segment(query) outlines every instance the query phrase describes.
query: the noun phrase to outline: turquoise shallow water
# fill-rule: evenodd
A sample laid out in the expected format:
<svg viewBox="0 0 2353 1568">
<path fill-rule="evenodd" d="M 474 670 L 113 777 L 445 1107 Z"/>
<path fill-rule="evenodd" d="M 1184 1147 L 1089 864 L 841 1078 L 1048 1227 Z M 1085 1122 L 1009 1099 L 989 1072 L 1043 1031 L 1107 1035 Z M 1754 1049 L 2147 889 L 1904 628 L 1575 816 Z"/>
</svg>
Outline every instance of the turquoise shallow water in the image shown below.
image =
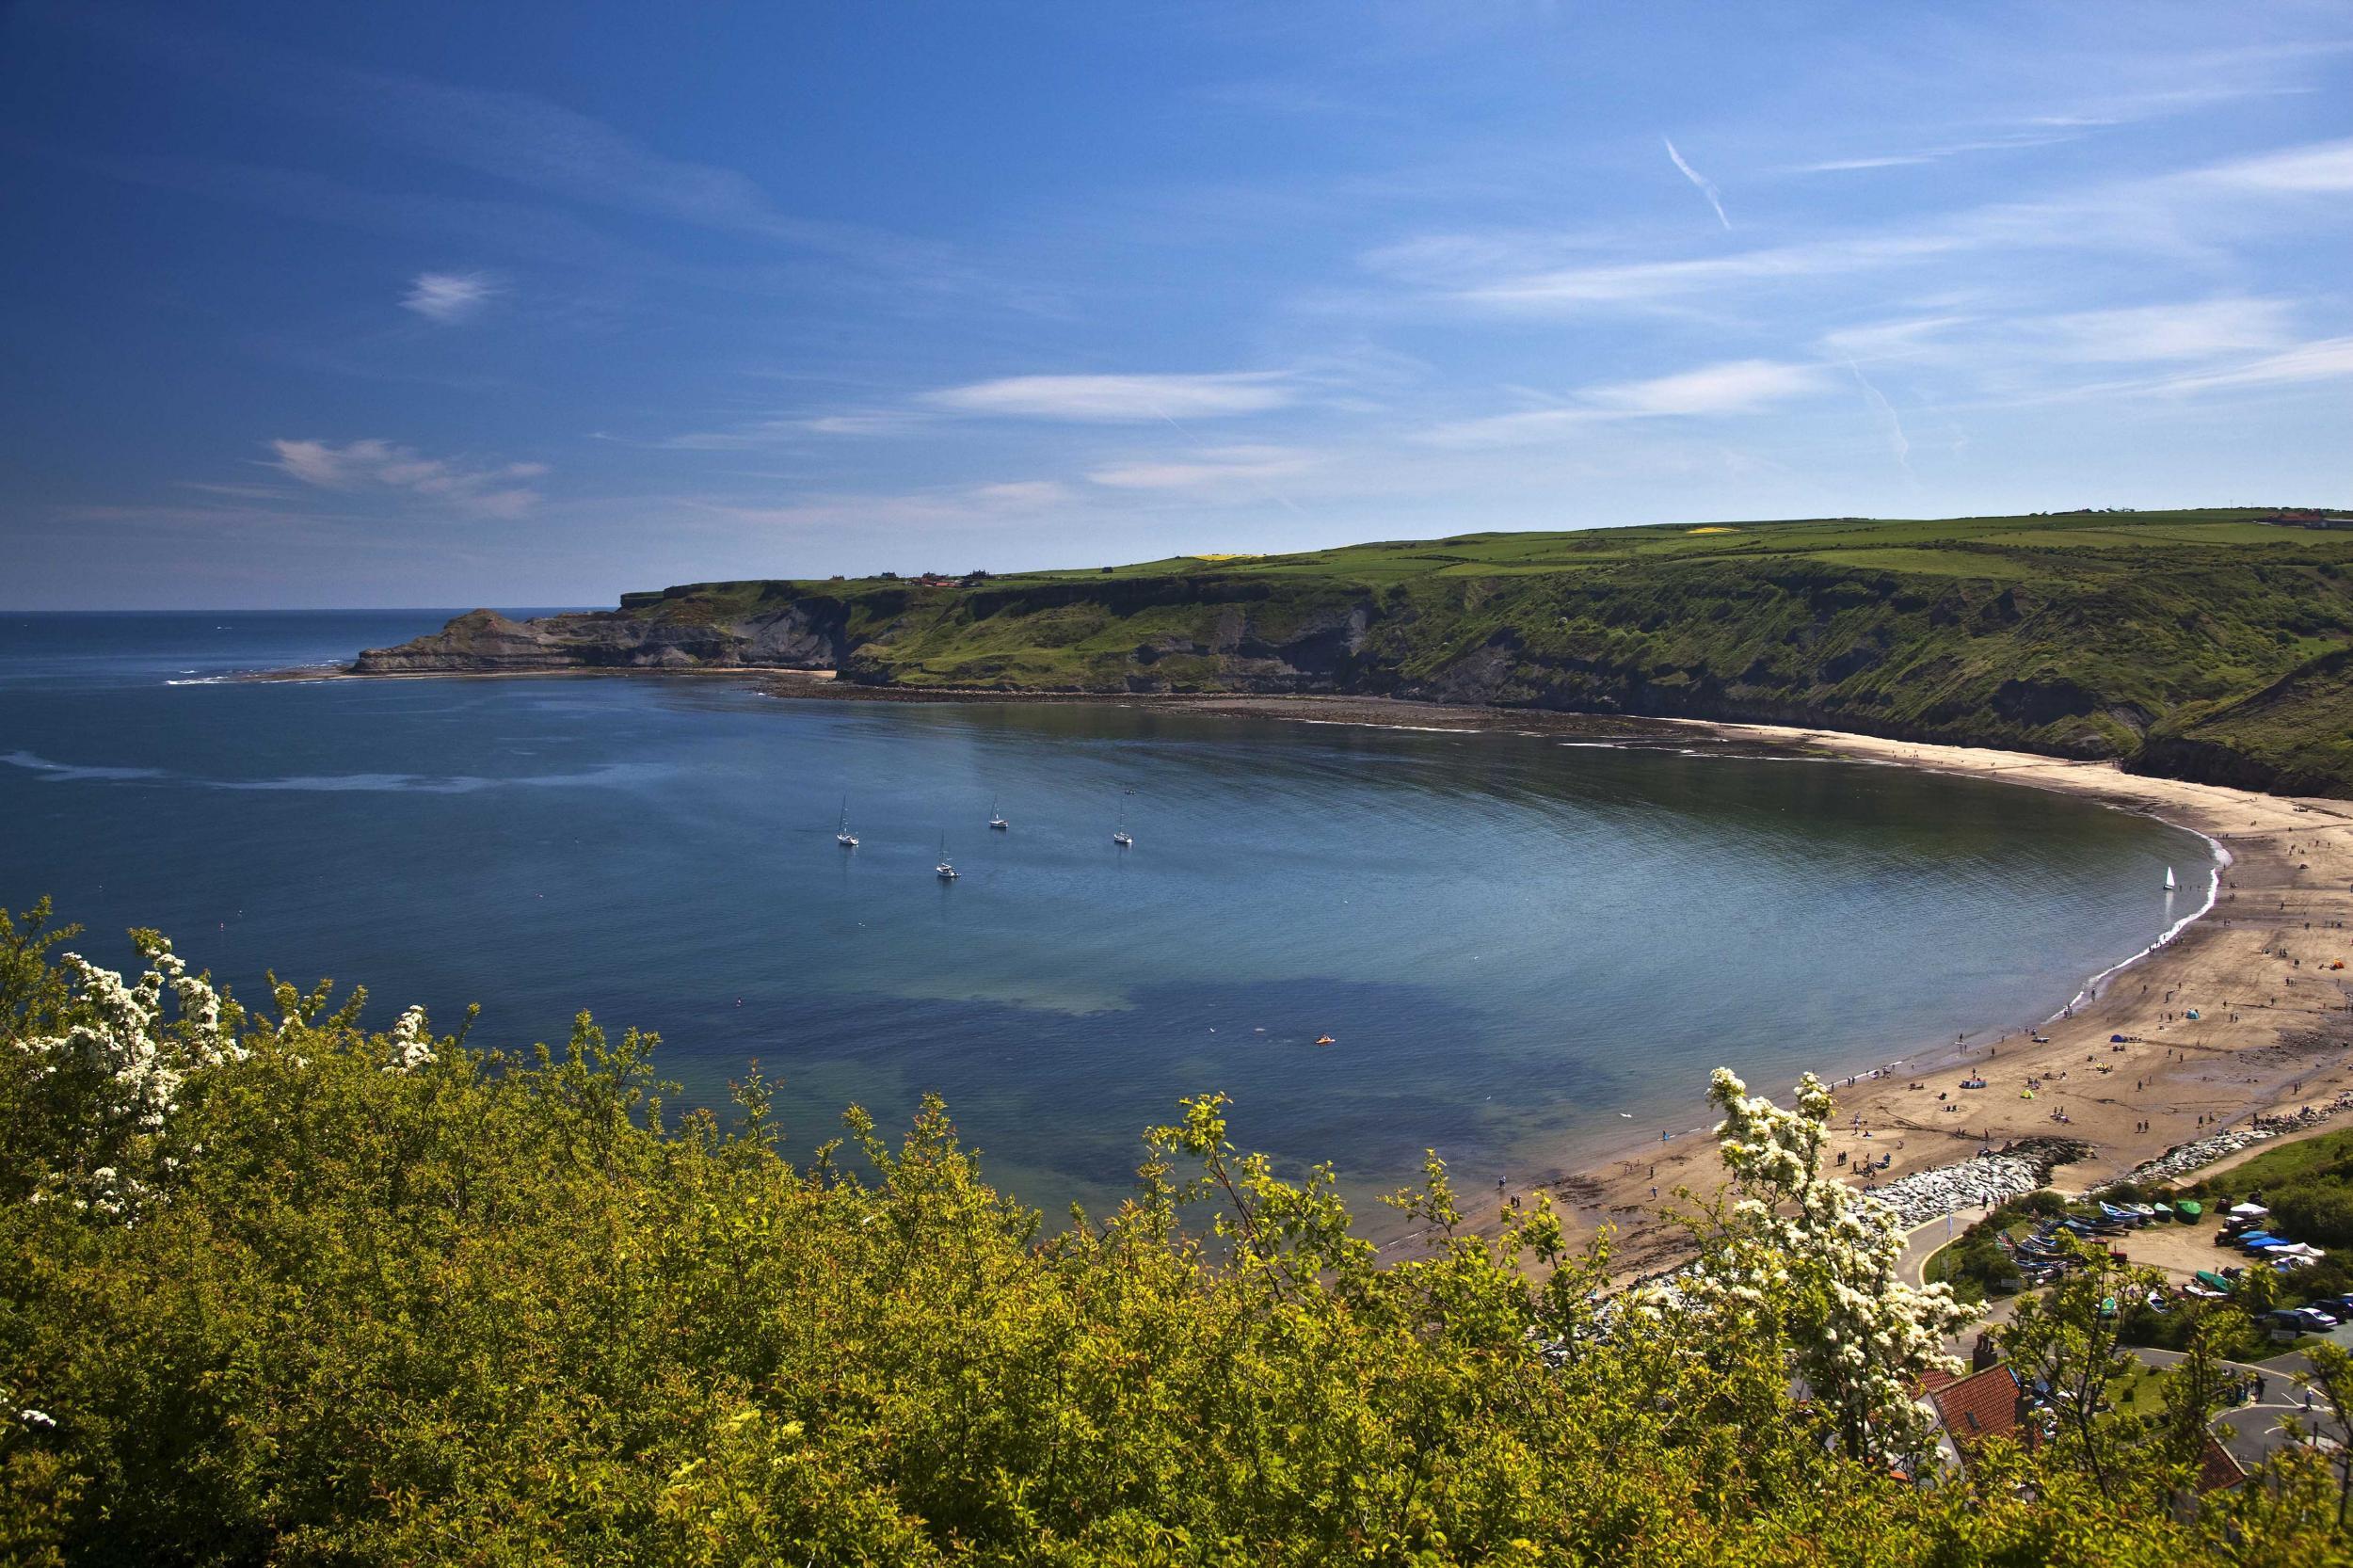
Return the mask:
<svg viewBox="0 0 2353 1568">
<path fill-rule="evenodd" d="M 708 1101 L 753 1057 L 785 1079 L 793 1131 L 813 1142 L 853 1098 L 892 1123 L 937 1089 L 1000 1180 L 1044 1207 L 1115 1198 L 1138 1156 L 1137 1132 L 1189 1093 L 1233 1095 L 1237 1140 L 1292 1160 L 1333 1159 L 1359 1187 L 1406 1180 L 1434 1145 L 1472 1181 L 1532 1173 L 1635 1129 L 1693 1126 L 1706 1071 L 1721 1061 L 1772 1087 L 1807 1066 L 1847 1072 L 1974 1031 L 2037 1020 L 2171 923 L 2163 869 L 2202 879 L 2203 842 L 2148 820 L 2018 788 L 1854 765 L 1612 751 L 1541 739 L 1310 726 L 1105 707 L 914 707 L 777 701 L 723 682 L 644 680 L 247 683 L 220 674 L 331 659 L 438 626 L 445 613 L 0 617 L 0 900 L 18 907 L 44 890 L 92 931 L 85 951 L 123 962 L 122 927 L 152 924 L 249 996 L 264 970 L 366 982 L 378 1028 L 412 1000 L 449 1021 L 480 1000 L 479 1042 L 560 1037 L 575 1009 L 663 1032 L 666 1071 Z M 832 840 L 844 794 L 863 845 L 847 855 Z M 963 877 L 945 888 L 931 874 L 943 832 Z M 1124 808 L 1136 848 L 1109 840 Z M 1014 828 L 985 830 L 993 798 Z"/>
</svg>

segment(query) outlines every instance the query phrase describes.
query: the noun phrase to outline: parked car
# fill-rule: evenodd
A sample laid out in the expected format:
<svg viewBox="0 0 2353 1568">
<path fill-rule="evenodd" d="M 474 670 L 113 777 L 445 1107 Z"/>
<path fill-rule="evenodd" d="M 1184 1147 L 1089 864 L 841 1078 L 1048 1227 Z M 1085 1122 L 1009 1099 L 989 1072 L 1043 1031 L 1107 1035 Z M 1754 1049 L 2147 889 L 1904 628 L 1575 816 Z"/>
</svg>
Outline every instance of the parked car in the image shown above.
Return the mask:
<svg viewBox="0 0 2353 1568">
<path fill-rule="evenodd" d="M 2277 1326 L 2309 1333 L 2325 1333 L 2338 1326 L 2338 1319 L 2327 1312 L 2311 1306 L 2281 1309 L 2271 1315 Z"/>
<path fill-rule="evenodd" d="M 2353 1316 L 2353 1293 L 2345 1293 L 2315 1301 L 2311 1304 L 2335 1317 L 2342 1322 Z"/>
</svg>

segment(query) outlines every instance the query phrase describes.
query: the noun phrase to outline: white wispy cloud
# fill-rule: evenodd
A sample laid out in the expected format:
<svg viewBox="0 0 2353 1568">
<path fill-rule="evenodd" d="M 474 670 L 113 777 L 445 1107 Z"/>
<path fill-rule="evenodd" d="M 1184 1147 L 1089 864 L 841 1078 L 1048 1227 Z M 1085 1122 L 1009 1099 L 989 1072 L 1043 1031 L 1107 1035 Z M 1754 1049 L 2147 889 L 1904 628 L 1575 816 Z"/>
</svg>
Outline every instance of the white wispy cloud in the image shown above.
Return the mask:
<svg viewBox="0 0 2353 1568">
<path fill-rule="evenodd" d="M 1058 481 L 1045 480 L 986 482 L 969 488 L 965 493 L 972 503 L 985 509 L 998 510 L 1031 511 L 1061 504 L 1072 499 L 1071 488 Z"/>
<path fill-rule="evenodd" d="M 1679 373 L 1593 389 L 1585 396 L 1604 408 L 1638 416 L 1685 416 L 1744 413 L 1820 392 L 1827 377 L 1821 365 L 1742 359 Z"/>
<path fill-rule="evenodd" d="M 675 504 L 684 510 L 735 523 L 789 529 L 882 526 L 1000 526 L 1019 524 L 1060 510 L 1074 499 L 1070 487 L 1054 480 L 1010 480 L 956 485 L 903 492 L 808 494 L 779 502 L 754 502 L 724 497 L 680 497 Z"/>
<path fill-rule="evenodd" d="M 1995 377 L 2012 390 L 2050 391 L 2056 375 L 2087 365 L 2176 364 L 2242 360 L 2249 354 L 2284 350 L 2297 341 L 2297 304 L 2279 298 L 2223 296 L 2089 312 L 1986 313 L 1903 318 L 1833 330 L 1819 340 L 1823 354 L 1846 363 L 1894 363 Z"/>
<path fill-rule="evenodd" d="M 1443 424 L 1420 434 L 1422 442 L 1446 447 L 1500 447 L 1550 440 L 1575 427 L 1612 420 L 1724 417 L 1747 414 L 1820 393 L 1830 382 L 1826 368 L 1818 364 L 1747 360 L 1723 362 L 1660 376 L 1591 387 L 1558 405 Z"/>
<path fill-rule="evenodd" d="M 2280 150 L 2269 153 L 2220 163 L 2197 171 L 2186 177 L 2192 184 L 2222 189 L 2268 194 L 2340 194 L 2353 191 L 2353 138 Z"/>
<path fill-rule="evenodd" d="M 428 271 L 418 274 L 401 302 L 403 308 L 441 325 L 454 325 L 477 316 L 500 290 L 488 276 L 480 273 L 447 273 Z"/>
<path fill-rule="evenodd" d="M 2282 300 L 2232 297 L 2054 315 L 2025 324 L 2045 351 L 2076 361 L 2133 363 L 2204 360 L 2252 351 L 2281 349 L 2294 341 L 2293 308 Z"/>
<path fill-rule="evenodd" d="M 2156 175 L 2095 184 L 2035 199 L 1988 203 L 1900 225 L 1710 256 L 1557 263 L 1562 246 L 1538 235 L 1505 232 L 1418 237 L 1367 252 L 1365 264 L 1443 300 L 1499 310 L 1561 312 L 1595 309 L 1660 309 L 1737 290 L 1785 287 L 1965 257 L 1979 261 L 2056 251 L 2107 252 L 2146 258 L 2156 251 L 2213 263 L 2244 232 L 2250 212 L 2262 202 L 2353 192 L 2353 139 L 2297 146 Z"/>
<path fill-rule="evenodd" d="M 1128 490 L 1203 491 L 1241 487 L 1261 487 L 1268 482 L 1297 476 L 1317 466 L 1317 455 L 1294 448 L 1256 445 L 1209 448 L 1190 458 L 1142 460 L 1108 464 L 1090 471 L 1086 476 L 1095 485 Z"/>
<path fill-rule="evenodd" d="M 745 452 L 806 442 L 812 437 L 842 438 L 888 436 L 924 424 L 928 416 L 913 410 L 870 409 L 821 415 L 779 414 L 709 429 L 686 431 L 659 439 L 644 440 L 600 433 L 596 439 L 658 450 L 688 452 Z"/>
<path fill-rule="evenodd" d="M 1962 240 L 1942 233 L 1859 236 L 1849 240 L 1763 248 L 1721 257 L 1567 266 L 1501 275 L 1465 282 L 1449 292 L 1465 303 L 1511 308 L 1550 308 L 1590 306 L 1643 306 L 1735 285 L 1820 279 L 1933 257 L 1961 248 Z"/>
<path fill-rule="evenodd" d="M 2180 375 L 2160 383 L 2156 391 L 2190 392 L 2233 388 L 2273 387 L 2353 378 L 2353 336 L 2312 341 L 2245 363 Z"/>
<path fill-rule="evenodd" d="M 897 434 L 921 423 L 921 416 L 904 410 L 863 410 L 810 417 L 797 422 L 802 428 L 818 435 L 861 437 Z"/>
<path fill-rule="evenodd" d="M 340 492 L 389 491 L 478 517 L 510 520 L 529 512 L 542 498 L 524 482 L 546 475 L 547 465 L 524 462 L 477 467 L 423 456 L 413 449 L 376 439 L 363 439 L 340 445 L 323 440 L 279 439 L 268 443 L 275 456 L 269 465 L 310 486 Z"/>
<path fill-rule="evenodd" d="M 957 413 L 1085 423 L 1128 423 L 1255 413 L 1288 406 L 1296 396 L 1284 373 L 1252 372 L 1200 375 L 1048 375 L 1007 377 L 936 391 L 923 395 L 923 403 Z"/>
<path fill-rule="evenodd" d="M 1862 171 L 1929 165 L 1971 154 L 2029 150 L 2080 139 L 2081 132 L 2068 133 L 2056 126 L 2040 134 L 2025 133 L 1950 142 L 1900 151 L 1829 159 L 1789 166 L 1779 172 L 1797 175 Z M 2110 121 L 2069 121 L 2065 124 L 2084 126 L 2085 131 Z"/>
<path fill-rule="evenodd" d="M 1706 200 L 1724 229 L 1728 231 L 1732 228 L 1723 207 L 1718 188 L 1714 183 L 1698 172 L 1682 155 L 1671 138 L 1662 136 L 1666 149 L 1674 166 Z"/>
<path fill-rule="evenodd" d="M 1826 356 L 1845 362 L 1917 359 L 1935 353 L 1955 329 L 1971 325 L 1978 318 L 1965 313 L 1906 317 L 1834 329 L 1825 334 L 1820 343 Z"/>
</svg>

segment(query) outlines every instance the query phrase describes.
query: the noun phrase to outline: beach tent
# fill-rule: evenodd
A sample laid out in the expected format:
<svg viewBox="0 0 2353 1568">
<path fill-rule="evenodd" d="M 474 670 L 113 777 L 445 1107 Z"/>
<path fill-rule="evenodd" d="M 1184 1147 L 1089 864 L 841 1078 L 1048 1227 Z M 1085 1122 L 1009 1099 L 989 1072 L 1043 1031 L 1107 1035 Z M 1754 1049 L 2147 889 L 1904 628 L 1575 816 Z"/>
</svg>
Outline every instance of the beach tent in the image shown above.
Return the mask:
<svg viewBox="0 0 2353 1568">
<path fill-rule="evenodd" d="M 2128 1043 L 2125 1036 L 2119 1033 L 2112 1033 L 2110 1039 L 2110 1043 Z"/>
<path fill-rule="evenodd" d="M 2258 1217 L 2267 1214 L 2268 1210 L 2265 1206 L 2249 1202 L 2244 1202 L 2232 1207 L 2229 1211 L 2233 1215 L 2247 1217 Z"/>
</svg>

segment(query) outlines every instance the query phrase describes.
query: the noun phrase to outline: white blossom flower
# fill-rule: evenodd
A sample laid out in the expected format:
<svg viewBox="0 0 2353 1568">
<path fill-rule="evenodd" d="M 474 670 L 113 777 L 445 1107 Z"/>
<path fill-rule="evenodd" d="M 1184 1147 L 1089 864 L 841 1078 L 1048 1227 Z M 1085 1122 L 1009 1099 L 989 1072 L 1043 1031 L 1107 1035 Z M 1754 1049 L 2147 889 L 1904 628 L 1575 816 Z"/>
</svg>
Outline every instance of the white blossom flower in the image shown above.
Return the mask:
<svg viewBox="0 0 2353 1568">
<path fill-rule="evenodd" d="M 130 1218 L 149 1189 L 138 1174 L 171 1168 L 158 1145 L 190 1074 L 247 1055 L 229 1030 L 222 998 L 207 981 L 190 974 L 167 939 L 142 936 L 139 948 L 150 964 L 135 984 L 76 953 L 63 953 L 58 964 L 72 983 L 75 1019 L 63 1035 L 24 1040 L 19 1048 L 40 1059 L 38 1071 L 46 1078 L 71 1071 L 88 1075 L 92 1081 L 88 1130 L 94 1149 L 114 1153 L 119 1161 L 98 1166 L 77 1181 L 70 1171 L 51 1173 L 51 1181 L 83 1211 L 111 1218 Z M 167 1018 L 166 990 L 176 1006 L 176 1017 Z M 120 1166 L 129 1159 L 136 1171 Z"/>
<path fill-rule="evenodd" d="M 1739 1199 L 1727 1209 L 1733 1231 L 1692 1270 L 1686 1284 L 1699 1300 L 1751 1299 L 1748 1281 L 1764 1274 L 1782 1287 L 1791 1282 L 1793 1370 L 1837 1422 L 1842 1439 L 1855 1455 L 1911 1456 L 1924 1440 L 1924 1422 L 1907 1389 L 1932 1367 L 1958 1371 L 1958 1363 L 1941 1351 L 1944 1341 L 1973 1316 L 1943 1285 L 1913 1288 L 1898 1277 L 1905 1233 L 1892 1208 L 1819 1170 L 1833 1105 L 1828 1087 L 1811 1073 L 1801 1080 L 1792 1110 L 1749 1095 L 1737 1076 L 1720 1068 L 1711 1079 L 1710 1098 L 1724 1114 L 1717 1131 L 1721 1157 Z"/>
<path fill-rule="evenodd" d="M 421 1006 L 412 1005 L 402 1013 L 390 1035 L 393 1049 L 393 1056 L 387 1071 L 412 1072 L 437 1060 L 432 1038 L 427 1028 L 425 1013 Z"/>
</svg>

